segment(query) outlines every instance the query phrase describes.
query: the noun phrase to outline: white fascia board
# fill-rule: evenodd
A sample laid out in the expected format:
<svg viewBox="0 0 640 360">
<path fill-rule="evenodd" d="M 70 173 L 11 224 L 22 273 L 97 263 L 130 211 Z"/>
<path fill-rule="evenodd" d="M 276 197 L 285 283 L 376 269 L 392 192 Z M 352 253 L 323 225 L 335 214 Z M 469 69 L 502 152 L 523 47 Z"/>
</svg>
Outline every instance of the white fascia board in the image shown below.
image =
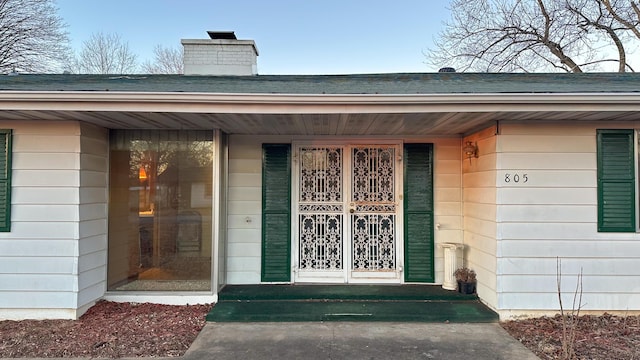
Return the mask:
<svg viewBox="0 0 640 360">
<path fill-rule="evenodd" d="M 525 94 L 400 94 L 383 95 L 373 94 L 321 94 L 250 94 L 121 92 L 70 92 L 5 91 L 0 93 L 0 110 L 102 111 L 163 112 L 191 113 L 288 114 L 329 113 L 393 113 L 448 112 L 561 111 L 640 111 L 640 93 L 569 93 Z"/>
</svg>

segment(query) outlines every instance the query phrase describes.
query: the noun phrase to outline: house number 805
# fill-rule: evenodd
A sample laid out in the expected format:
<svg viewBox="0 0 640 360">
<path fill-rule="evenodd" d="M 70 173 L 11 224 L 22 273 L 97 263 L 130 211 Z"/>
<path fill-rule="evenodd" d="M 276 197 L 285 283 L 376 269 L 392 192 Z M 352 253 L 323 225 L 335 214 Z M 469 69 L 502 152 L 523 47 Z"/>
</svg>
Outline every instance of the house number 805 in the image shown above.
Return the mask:
<svg viewBox="0 0 640 360">
<path fill-rule="evenodd" d="M 504 178 L 504 182 L 507 183 L 512 183 L 510 182 L 517 183 L 524 183 L 528 182 L 528 174 L 520 174 L 516 173 L 514 174 L 506 173 Z"/>
</svg>

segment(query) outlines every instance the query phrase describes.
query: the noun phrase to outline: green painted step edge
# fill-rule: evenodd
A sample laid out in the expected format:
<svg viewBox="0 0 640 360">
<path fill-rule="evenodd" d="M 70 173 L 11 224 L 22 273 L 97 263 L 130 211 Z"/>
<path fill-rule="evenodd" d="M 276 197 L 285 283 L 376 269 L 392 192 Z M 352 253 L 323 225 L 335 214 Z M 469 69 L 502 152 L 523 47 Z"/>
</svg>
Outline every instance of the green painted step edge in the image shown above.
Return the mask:
<svg viewBox="0 0 640 360">
<path fill-rule="evenodd" d="M 427 285 L 408 285 L 396 286 L 362 285 L 243 285 L 226 286 L 219 294 L 219 301 L 254 300 L 446 300 L 477 300 L 477 296 L 473 294 L 469 295 L 443 289 L 439 286 Z"/>
<path fill-rule="evenodd" d="M 407 301 L 395 302 L 338 301 L 322 302 L 294 302 L 286 301 L 282 302 L 266 301 L 241 301 L 237 302 L 224 302 L 216 304 L 206 318 L 207 321 L 220 322 L 285 322 L 308 321 L 352 321 L 447 322 L 463 323 L 468 322 L 497 322 L 499 316 L 478 301 L 440 302 Z"/>
</svg>

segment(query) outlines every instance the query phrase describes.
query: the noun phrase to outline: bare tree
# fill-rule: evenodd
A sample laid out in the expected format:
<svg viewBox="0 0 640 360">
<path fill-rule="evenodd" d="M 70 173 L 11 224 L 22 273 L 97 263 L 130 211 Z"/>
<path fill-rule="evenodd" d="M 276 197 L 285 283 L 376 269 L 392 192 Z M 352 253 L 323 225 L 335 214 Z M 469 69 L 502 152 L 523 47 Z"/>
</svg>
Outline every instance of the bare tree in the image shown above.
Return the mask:
<svg viewBox="0 0 640 360">
<path fill-rule="evenodd" d="M 154 48 L 154 62 L 147 60 L 142 65 L 142 72 L 149 74 L 184 74 L 183 65 L 183 48 L 166 48 L 159 45 Z"/>
<path fill-rule="evenodd" d="M 59 71 L 70 52 L 68 36 L 66 30 L 66 25 L 58 15 L 53 0 L 0 0 L 0 72 L 6 73 L 14 71 L 35 72 L 48 72 Z"/>
<path fill-rule="evenodd" d="M 640 19 L 640 10 L 635 0 L 459 0 L 451 0 L 452 19 L 445 23 L 445 28 L 440 34 L 435 47 L 428 54 L 428 61 L 437 66 L 454 66 L 461 70 L 509 72 L 560 71 L 571 72 L 602 71 L 606 64 L 616 63 L 617 72 L 634 71 L 628 55 L 640 44 L 638 26 Z"/>
<path fill-rule="evenodd" d="M 131 74 L 136 72 L 138 66 L 137 61 L 137 55 L 132 52 L 127 43 L 123 41 L 119 35 L 114 33 L 110 34 L 100 33 L 93 33 L 88 40 L 84 41 L 82 49 L 79 54 L 72 70 L 74 72 L 86 74 Z"/>
</svg>

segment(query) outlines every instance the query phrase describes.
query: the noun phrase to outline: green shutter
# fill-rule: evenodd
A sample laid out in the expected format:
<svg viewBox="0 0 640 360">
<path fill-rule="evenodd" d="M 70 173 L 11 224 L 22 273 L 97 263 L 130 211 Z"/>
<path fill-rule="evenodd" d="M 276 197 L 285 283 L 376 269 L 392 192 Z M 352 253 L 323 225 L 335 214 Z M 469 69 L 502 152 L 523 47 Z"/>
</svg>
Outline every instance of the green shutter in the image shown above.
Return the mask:
<svg viewBox="0 0 640 360">
<path fill-rule="evenodd" d="M 290 251 L 291 237 L 291 196 L 291 152 L 289 144 L 263 144 L 262 190 L 262 282 L 289 282 L 291 265 Z"/>
<path fill-rule="evenodd" d="M 11 164 L 12 154 L 12 130 L 0 130 L 0 232 L 9 232 L 11 225 L 11 178 L 12 168 Z"/>
<path fill-rule="evenodd" d="M 405 282 L 435 282 L 434 269 L 433 211 L 433 144 L 405 144 L 404 149 L 404 232 L 405 244 L 404 248 L 405 268 Z"/>
<path fill-rule="evenodd" d="M 598 214 L 598 231 L 605 232 L 636 232 L 635 208 L 636 206 L 635 191 L 634 130 L 598 130 L 597 137 Z"/>
</svg>

